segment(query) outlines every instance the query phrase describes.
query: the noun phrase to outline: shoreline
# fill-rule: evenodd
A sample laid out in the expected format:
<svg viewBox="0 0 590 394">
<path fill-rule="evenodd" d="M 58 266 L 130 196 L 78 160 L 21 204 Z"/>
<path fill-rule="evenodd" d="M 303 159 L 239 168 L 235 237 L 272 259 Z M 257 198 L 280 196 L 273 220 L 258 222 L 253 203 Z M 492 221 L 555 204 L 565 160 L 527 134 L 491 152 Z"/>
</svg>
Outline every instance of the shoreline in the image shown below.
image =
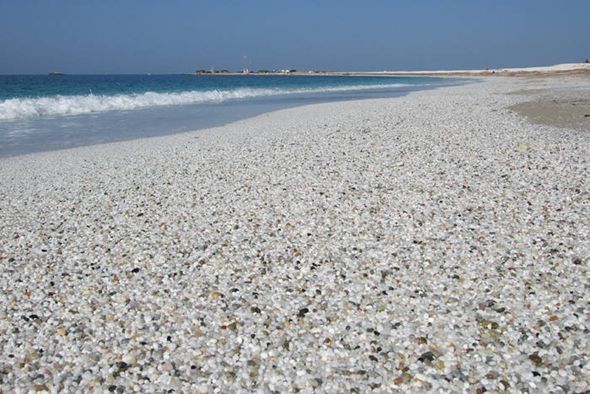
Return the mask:
<svg viewBox="0 0 590 394">
<path fill-rule="evenodd" d="M 117 110 L 57 117 L 54 123 L 41 125 L 47 129 L 35 128 L 35 122 L 43 122 L 43 117 L 31 119 L 32 131 L 17 135 L 12 139 L 8 138 L 0 141 L 0 157 L 14 157 L 35 152 L 52 151 L 77 147 L 192 132 L 225 125 L 278 110 L 322 103 L 398 97 L 416 91 L 436 88 L 430 84 L 419 84 L 382 90 L 378 85 L 375 89 L 355 90 L 341 92 L 313 93 L 305 96 L 295 95 L 276 98 L 271 96 L 229 101 L 221 103 L 207 103 L 149 107 L 135 109 L 128 112 Z M 448 81 L 435 83 L 443 85 L 469 83 L 465 81 Z M 126 128 L 119 130 L 115 127 L 121 118 L 127 123 L 119 123 Z M 0 133 L 11 133 L 10 126 L 5 126 Z M 70 123 L 66 129 L 60 130 L 62 123 Z M 27 128 L 29 126 L 14 123 L 15 126 Z M 93 116 L 99 116 L 98 120 L 94 120 Z M 159 121 L 163 116 L 167 121 Z M 94 125 L 87 129 L 86 124 Z"/>
<path fill-rule="evenodd" d="M 364 391 L 588 390 L 587 366 L 580 361 L 588 358 L 587 284 L 590 253 L 588 169 L 590 165 L 590 133 L 529 122 L 509 108 L 551 91 L 555 95 L 590 87 L 590 78 L 484 78 L 479 83 L 425 90 L 394 98 L 316 104 L 274 111 L 207 130 L 0 159 L 0 290 L 5 295 L 0 301 L 0 390 L 38 389 L 63 391 L 119 389 L 195 391 Z"/>
<path fill-rule="evenodd" d="M 562 92 L 554 88 L 543 86 L 538 89 L 525 89 L 508 91 L 504 94 L 517 96 L 521 98 L 518 103 L 510 105 L 505 109 L 514 111 L 532 123 L 539 125 L 590 131 L 590 117 L 584 115 L 590 114 L 590 97 L 586 95 L 567 94 L 564 98 Z M 447 84 L 432 88 L 408 91 L 401 96 L 393 96 L 389 98 L 370 98 L 315 102 L 275 108 L 248 116 L 223 123 L 187 131 L 174 132 L 92 144 L 32 152 L 18 153 L 12 155 L 0 156 L 0 161 L 33 155 L 66 152 L 77 149 L 89 148 L 129 142 L 172 137 L 185 134 L 190 134 L 219 129 L 244 121 L 280 111 L 297 108 L 324 104 L 372 100 L 388 100 L 413 94 L 417 92 L 448 88 Z M 559 74 L 555 75 L 544 76 L 540 80 L 557 81 L 553 84 L 559 85 L 559 81 L 570 80 L 569 86 L 575 88 L 577 78 L 583 78 L 582 75 Z M 473 80 L 477 83 L 486 82 L 486 78 L 477 77 L 457 76 L 457 79 Z M 529 77 L 518 76 L 521 84 L 529 85 Z M 554 102 L 558 97 L 562 97 L 560 105 Z M 553 119 L 557 115 L 559 119 Z"/>
</svg>

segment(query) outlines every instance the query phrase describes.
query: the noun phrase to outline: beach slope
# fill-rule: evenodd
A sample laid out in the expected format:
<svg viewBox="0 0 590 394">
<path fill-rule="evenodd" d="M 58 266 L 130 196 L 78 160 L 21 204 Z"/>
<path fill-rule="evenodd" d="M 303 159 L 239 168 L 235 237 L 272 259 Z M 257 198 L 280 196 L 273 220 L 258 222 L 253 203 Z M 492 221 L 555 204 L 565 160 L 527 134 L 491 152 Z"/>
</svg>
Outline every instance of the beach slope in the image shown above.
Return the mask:
<svg viewBox="0 0 590 394">
<path fill-rule="evenodd" d="M 583 392 L 589 388 L 588 266 L 590 255 L 590 191 L 589 187 L 590 135 L 586 130 L 532 123 L 508 107 L 536 99 L 525 91 L 589 89 L 589 78 L 549 79 L 498 78 L 386 99 L 321 104 L 273 112 L 219 128 L 179 135 L 0 159 L 0 380 L 2 390 L 121 390 L 236 391 L 240 390 L 353 392 L 380 391 L 550 391 Z"/>
</svg>

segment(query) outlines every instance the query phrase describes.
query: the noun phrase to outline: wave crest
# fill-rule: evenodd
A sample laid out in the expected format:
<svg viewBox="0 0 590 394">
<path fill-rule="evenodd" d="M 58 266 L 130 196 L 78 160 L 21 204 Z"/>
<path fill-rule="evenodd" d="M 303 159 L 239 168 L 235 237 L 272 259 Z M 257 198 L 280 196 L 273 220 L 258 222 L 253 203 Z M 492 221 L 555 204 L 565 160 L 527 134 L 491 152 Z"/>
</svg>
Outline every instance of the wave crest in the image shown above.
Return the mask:
<svg viewBox="0 0 590 394">
<path fill-rule="evenodd" d="M 211 103 L 218 103 L 230 100 L 303 93 L 324 93 L 344 91 L 393 88 L 407 85 L 399 84 L 369 85 L 287 89 L 281 88 L 240 88 L 232 90 L 220 90 L 173 92 L 167 93 L 149 92 L 133 94 L 109 95 L 93 95 L 55 96 L 32 98 L 17 98 L 0 101 L 0 120 L 12 120 L 52 116 L 64 116 L 85 114 L 99 112 L 129 110 L 151 107 Z"/>
</svg>

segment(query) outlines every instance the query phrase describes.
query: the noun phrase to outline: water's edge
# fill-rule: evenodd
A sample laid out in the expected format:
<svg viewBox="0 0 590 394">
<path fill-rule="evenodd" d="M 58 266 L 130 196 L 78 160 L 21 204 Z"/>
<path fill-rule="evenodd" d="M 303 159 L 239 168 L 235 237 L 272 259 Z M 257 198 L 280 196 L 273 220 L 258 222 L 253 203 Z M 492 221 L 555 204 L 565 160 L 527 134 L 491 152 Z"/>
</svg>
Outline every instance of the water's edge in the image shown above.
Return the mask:
<svg viewBox="0 0 590 394">
<path fill-rule="evenodd" d="M 163 112 L 161 108 L 151 108 L 128 111 L 118 111 L 70 116 L 68 127 L 60 134 L 50 132 L 42 133 L 36 132 L 25 138 L 21 135 L 13 140 L 5 139 L 0 146 L 0 158 L 12 157 L 41 152 L 53 151 L 79 147 L 191 132 L 224 125 L 270 112 L 312 104 L 382 98 L 390 98 L 404 96 L 411 92 L 468 83 L 468 80 L 453 79 L 442 84 L 407 86 L 402 90 L 341 92 L 310 97 L 294 97 L 278 100 L 272 97 L 259 98 L 247 101 L 231 101 L 224 103 L 191 105 L 168 107 Z M 37 127 L 51 120 L 37 119 Z M 109 127 L 100 126 L 105 124 Z"/>
</svg>

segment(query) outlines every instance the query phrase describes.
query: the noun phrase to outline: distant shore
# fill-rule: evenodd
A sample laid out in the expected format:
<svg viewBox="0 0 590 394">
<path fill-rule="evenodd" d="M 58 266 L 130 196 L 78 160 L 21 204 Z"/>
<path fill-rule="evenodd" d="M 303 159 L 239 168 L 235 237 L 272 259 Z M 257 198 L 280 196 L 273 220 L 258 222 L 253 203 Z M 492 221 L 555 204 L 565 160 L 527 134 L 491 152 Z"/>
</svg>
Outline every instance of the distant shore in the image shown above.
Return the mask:
<svg viewBox="0 0 590 394">
<path fill-rule="evenodd" d="M 425 71 L 393 71 L 371 72 L 372 75 L 415 76 L 474 76 L 481 77 L 504 76 L 515 76 L 519 77 L 528 76 L 548 76 L 585 75 L 590 75 L 590 63 L 569 63 L 543 67 L 504 68 L 500 68 L 477 70 L 447 70 Z"/>
<path fill-rule="evenodd" d="M 330 76 L 420 76 L 482 77 L 503 76 L 545 76 L 590 75 L 590 63 L 570 63 L 551 66 L 541 67 L 506 68 L 462 70 L 437 70 L 403 71 L 388 70 L 382 71 L 334 71 L 312 70 L 275 70 L 271 71 L 263 70 L 249 71 L 245 72 L 222 70 L 200 70 L 185 74 L 192 75 L 273 75 L 277 76 L 296 75 L 302 75 L 311 76 L 315 75 Z"/>
</svg>

